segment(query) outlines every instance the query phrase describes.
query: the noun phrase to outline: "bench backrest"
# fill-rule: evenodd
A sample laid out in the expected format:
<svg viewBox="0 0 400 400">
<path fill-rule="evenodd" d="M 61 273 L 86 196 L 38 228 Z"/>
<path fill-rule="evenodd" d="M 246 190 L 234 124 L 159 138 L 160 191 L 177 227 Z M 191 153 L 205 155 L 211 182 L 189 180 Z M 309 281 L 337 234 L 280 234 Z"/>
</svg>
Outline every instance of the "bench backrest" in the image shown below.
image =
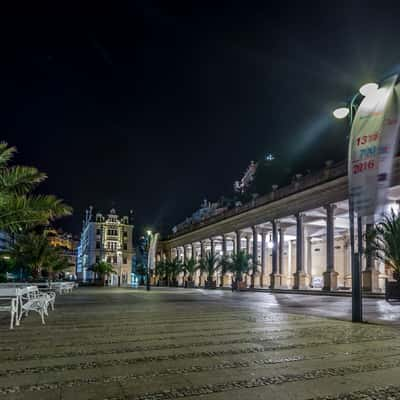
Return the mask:
<svg viewBox="0 0 400 400">
<path fill-rule="evenodd" d="M 17 297 L 17 291 L 18 289 L 14 287 L 3 287 L 1 288 L 0 289 L 0 297 Z"/>
<path fill-rule="evenodd" d="M 25 300 L 33 299 L 38 297 L 40 293 L 38 287 L 36 286 L 28 286 L 23 288 L 17 289 L 17 292 L 20 297 Z"/>
</svg>

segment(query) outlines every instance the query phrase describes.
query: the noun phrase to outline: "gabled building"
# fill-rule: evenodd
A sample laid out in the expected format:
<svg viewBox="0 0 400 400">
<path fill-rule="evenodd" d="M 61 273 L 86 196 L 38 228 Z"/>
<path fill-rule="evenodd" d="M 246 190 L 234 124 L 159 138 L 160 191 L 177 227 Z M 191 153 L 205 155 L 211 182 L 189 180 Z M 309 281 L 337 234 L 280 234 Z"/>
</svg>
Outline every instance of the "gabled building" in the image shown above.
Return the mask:
<svg viewBox="0 0 400 400">
<path fill-rule="evenodd" d="M 110 263 L 116 272 L 109 278 L 108 285 L 119 286 L 123 286 L 130 285 L 131 281 L 132 257 L 134 253 L 133 246 L 133 235 L 132 212 L 127 216 L 120 217 L 116 213 L 116 209 L 111 209 L 109 213 L 105 215 L 98 213 L 94 216 L 92 206 L 86 212 L 85 219 L 83 225 L 80 242 L 78 248 L 77 272 L 78 280 L 85 282 L 94 280 L 94 275 L 90 268 L 96 263 L 103 261 Z"/>
</svg>

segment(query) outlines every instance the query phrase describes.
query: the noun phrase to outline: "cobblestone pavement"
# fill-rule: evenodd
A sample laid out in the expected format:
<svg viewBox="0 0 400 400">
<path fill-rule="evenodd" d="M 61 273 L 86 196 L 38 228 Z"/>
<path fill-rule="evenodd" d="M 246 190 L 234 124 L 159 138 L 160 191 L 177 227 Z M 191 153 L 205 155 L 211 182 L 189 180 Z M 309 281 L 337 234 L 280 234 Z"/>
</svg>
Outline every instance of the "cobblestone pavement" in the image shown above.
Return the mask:
<svg viewBox="0 0 400 400">
<path fill-rule="evenodd" d="M 337 318 L 347 311 L 349 299 L 308 296 L 292 296 L 261 293 L 234 293 L 223 291 L 154 289 L 148 293 L 142 290 L 99 288 L 79 288 L 72 294 L 57 298 L 56 311 L 50 313 L 46 326 L 41 326 L 38 315 L 31 315 L 14 331 L 8 331 L 5 315 L 0 315 L 0 400 L 30 399 L 34 400 L 61 399 L 140 400 L 203 399 L 274 399 L 400 399 L 400 333 L 398 324 L 356 324 L 317 316 L 324 313 Z M 398 321 L 397 308 L 385 310 L 386 305 L 370 299 L 366 304 L 371 321 Z"/>
</svg>

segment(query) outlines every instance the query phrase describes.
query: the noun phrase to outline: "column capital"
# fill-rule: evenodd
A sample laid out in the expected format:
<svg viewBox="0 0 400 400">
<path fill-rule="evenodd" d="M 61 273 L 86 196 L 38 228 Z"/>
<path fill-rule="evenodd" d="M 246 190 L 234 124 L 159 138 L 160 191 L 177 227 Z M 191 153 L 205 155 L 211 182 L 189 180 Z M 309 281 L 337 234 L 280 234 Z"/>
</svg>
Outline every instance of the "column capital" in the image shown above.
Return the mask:
<svg viewBox="0 0 400 400">
<path fill-rule="evenodd" d="M 261 234 L 264 238 L 268 235 L 268 231 L 264 229 L 262 229 L 260 233 L 261 233 Z"/>
<path fill-rule="evenodd" d="M 337 205 L 335 204 L 326 204 L 322 207 L 328 212 L 334 212 L 337 207 Z"/>
</svg>

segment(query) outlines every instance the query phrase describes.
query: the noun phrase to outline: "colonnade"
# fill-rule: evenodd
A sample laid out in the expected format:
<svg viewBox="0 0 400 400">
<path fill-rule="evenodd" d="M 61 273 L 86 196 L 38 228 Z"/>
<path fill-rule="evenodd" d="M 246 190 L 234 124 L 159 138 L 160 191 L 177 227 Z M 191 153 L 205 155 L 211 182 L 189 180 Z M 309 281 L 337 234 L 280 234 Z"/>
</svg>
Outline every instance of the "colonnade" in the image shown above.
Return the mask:
<svg viewBox="0 0 400 400">
<path fill-rule="evenodd" d="M 208 253 L 218 257 L 244 251 L 251 257 L 252 269 L 246 276 L 246 281 L 249 287 L 292 289 L 351 290 L 351 275 L 349 234 L 348 201 L 341 201 L 277 219 L 271 219 L 259 224 L 204 238 L 165 249 L 162 256 L 172 259 L 176 257 L 183 262 L 193 257 L 197 262 Z M 363 260 L 363 290 L 377 292 L 382 291 L 387 273 L 385 266 L 368 257 Z M 225 286 L 231 285 L 232 276 L 229 272 L 220 278 L 217 271 L 213 279 Z M 197 272 L 195 279 L 196 285 L 204 281 Z M 364 226 L 364 230 L 369 228 Z"/>
</svg>

